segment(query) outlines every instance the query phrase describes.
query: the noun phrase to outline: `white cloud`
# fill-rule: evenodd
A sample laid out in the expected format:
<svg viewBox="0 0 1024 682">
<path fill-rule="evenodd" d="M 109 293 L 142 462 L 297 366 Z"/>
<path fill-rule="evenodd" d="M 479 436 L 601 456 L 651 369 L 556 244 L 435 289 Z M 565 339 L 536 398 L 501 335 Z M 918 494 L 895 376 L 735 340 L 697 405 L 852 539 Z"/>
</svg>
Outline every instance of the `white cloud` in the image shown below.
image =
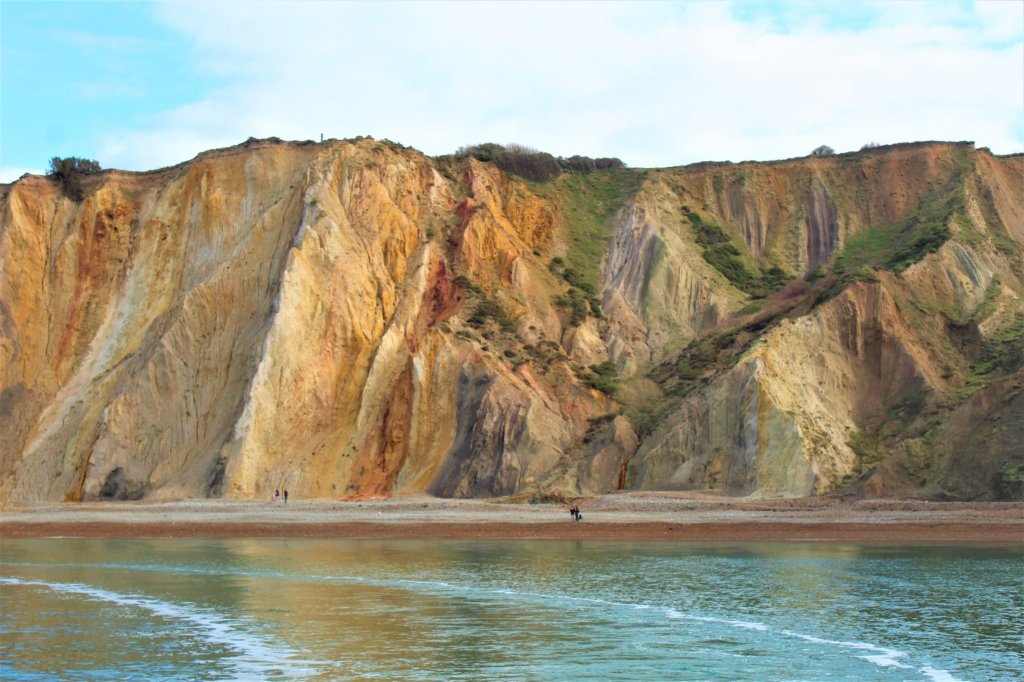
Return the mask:
<svg viewBox="0 0 1024 682">
<path fill-rule="evenodd" d="M 168 3 L 160 7 L 160 18 L 188 38 L 195 68 L 225 84 L 201 100 L 166 112 L 149 126 L 112 132 L 99 154 L 105 165 L 144 168 L 179 162 L 208 147 L 238 143 L 249 136 L 311 139 L 369 134 L 394 139 L 437 155 L 468 143 L 517 141 L 559 154 L 615 155 L 636 166 L 661 166 L 711 159 L 767 159 L 802 155 L 823 142 L 843 151 L 870 141 L 889 142 L 929 139 L 972 139 L 1001 153 L 1024 151 L 1024 3 L 998 2 L 969 7 L 947 3 L 890 2 L 863 6 L 870 19 L 848 28 L 815 14 L 814 5 L 792 5 L 783 33 L 764 21 L 739 21 L 726 3 L 663 4 L 501 3 Z"/>
<path fill-rule="evenodd" d="M 4 166 L 0 166 L 0 183 L 12 183 L 18 179 L 23 175 L 27 173 L 40 175 L 44 174 L 44 170 L 24 167 Z"/>
</svg>

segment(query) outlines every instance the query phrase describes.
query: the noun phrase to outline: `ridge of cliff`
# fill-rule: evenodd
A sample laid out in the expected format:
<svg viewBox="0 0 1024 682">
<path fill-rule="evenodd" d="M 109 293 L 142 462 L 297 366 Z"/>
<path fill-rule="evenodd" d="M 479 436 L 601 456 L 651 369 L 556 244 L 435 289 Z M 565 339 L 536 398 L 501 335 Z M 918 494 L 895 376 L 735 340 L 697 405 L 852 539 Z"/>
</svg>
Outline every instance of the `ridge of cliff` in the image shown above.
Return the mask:
<svg viewBox="0 0 1024 682">
<path fill-rule="evenodd" d="M 308 498 L 390 495 L 569 497 L 624 488 L 716 490 L 735 495 L 782 496 L 849 492 L 860 495 L 998 499 L 1022 496 L 1024 458 L 1019 449 L 1024 373 L 1024 155 L 1001 157 L 967 143 L 913 143 L 827 157 L 677 167 L 564 172 L 547 181 L 526 180 L 471 156 L 431 158 L 396 143 L 367 138 L 316 144 L 253 140 L 150 173 L 107 171 L 85 178 L 83 201 L 71 201 L 48 179 L 30 175 L 0 189 L 0 503 L 58 500 L 268 496 L 277 487 Z"/>
</svg>

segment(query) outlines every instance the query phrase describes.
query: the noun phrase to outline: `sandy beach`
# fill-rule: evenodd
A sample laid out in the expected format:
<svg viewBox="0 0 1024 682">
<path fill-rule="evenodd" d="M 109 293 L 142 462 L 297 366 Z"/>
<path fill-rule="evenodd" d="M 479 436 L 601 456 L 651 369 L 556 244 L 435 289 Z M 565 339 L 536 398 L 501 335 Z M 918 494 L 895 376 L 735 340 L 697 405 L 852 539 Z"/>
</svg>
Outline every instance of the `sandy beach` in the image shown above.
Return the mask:
<svg viewBox="0 0 1024 682">
<path fill-rule="evenodd" d="M 509 500 L 455 500 L 426 497 L 400 497 L 385 499 L 289 501 L 194 500 L 160 503 L 138 502 L 102 502 L 30 506 L 0 511 L 0 538 L 53 537 L 284 537 L 446 539 L 575 539 L 646 541 L 833 541 L 894 543 L 977 542 L 1024 546 L 1024 503 L 965 503 L 819 498 L 750 500 L 691 493 L 643 493 L 612 494 L 578 501 L 584 520 L 574 523 L 568 512 L 569 504 L 553 503 L 534 504 Z"/>
</svg>

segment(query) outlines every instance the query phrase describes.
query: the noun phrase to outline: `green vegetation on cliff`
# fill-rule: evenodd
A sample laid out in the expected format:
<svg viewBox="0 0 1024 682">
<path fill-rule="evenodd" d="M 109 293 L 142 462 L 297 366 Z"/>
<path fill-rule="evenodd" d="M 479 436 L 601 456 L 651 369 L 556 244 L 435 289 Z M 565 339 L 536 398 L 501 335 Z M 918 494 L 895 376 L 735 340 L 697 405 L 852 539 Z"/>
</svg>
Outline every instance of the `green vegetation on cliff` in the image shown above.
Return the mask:
<svg viewBox="0 0 1024 682">
<path fill-rule="evenodd" d="M 1024 368 L 1024 310 L 1018 310 L 1008 325 L 996 331 L 989 337 L 983 340 L 981 351 L 975 361 L 971 364 L 967 381 L 963 393 L 969 394 L 994 381 L 1007 377 Z"/>
<path fill-rule="evenodd" d="M 871 268 L 880 268 L 900 273 L 937 250 L 952 237 L 949 223 L 965 214 L 964 164 L 963 160 L 943 184 L 928 192 L 917 207 L 904 218 L 894 223 L 873 226 L 849 237 L 844 247 L 835 258 L 834 271 L 841 276 L 854 276 Z"/>
<path fill-rule="evenodd" d="M 560 157 L 520 144 L 501 145 L 493 143 L 483 143 L 475 145 L 460 147 L 452 157 L 439 157 L 457 159 L 471 157 L 486 163 L 493 163 L 506 172 L 536 182 L 548 182 L 556 178 L 564 171 L 572 173 L 589 173 L 597 170 L 618 169 L 624 168 L 623 162 L 616 158 L 594 158 L 577 155 L 568 158 Z"/>
<path fill-rule="evenodd" d="M 585 383 L 598 390 L 608 395 L 612 395 L 616 392 L 619 382 L 618 370 L 614 362 L 606 361 L 599 364 L 591 365 L 588 370 L 582 373 L 581 377 Z"/>
<path fill-rule="evenodd" d="M 50 161 L 50 169 L 47 175 L 60 184 L 65 195 L 73 201 L 81 201 L 85 195 L 82 180 L 83 176 L 98 173 L 101 169 L 100 164 L 95 160 L 77 157 L 53 157 Z"/>
<path fill-rule="evenodd" d="M 763 298 L 769 296 L 791 278 L 784 270 L 775 266 L 766 268 L 761 264 L 757 272 L 752 272 L 743 260 L 742 253 L 718 224 L 704 219 L 686 205 L 682 205 L 682 211 L 692 228 L 697 244 L 701 246 L 704 259 L 740 290 L 755 298 Z"/>
<path fill-rule="evenodd" d="M 613 233 L 613 219 L 616 212 L 627 205 L 640 188 L 646 176 L 646 171 L 622 168 L 614 170 L 600 170 L 585 174 L 564 174 L 551 183 L 529 183 L 533 192 L 558 206 L 566 226 L 569 242 L 564 261 L 566 271 L 572 271 L 572 285 L 589 294 L 599 292 L 601 263 Z"/>
</svg>

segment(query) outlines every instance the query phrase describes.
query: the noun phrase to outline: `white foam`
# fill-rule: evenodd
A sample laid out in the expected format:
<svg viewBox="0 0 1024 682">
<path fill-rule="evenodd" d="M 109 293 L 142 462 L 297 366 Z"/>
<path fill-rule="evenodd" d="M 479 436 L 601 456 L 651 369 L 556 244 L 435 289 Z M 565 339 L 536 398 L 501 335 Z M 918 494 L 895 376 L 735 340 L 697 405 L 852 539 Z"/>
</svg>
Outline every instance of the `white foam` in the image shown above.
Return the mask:
<svg viewBox="0 0 1024 682">
<path fill-rule="evenodd" d="M 725 624 L 740 628 L 765 632 L 769 630 L 767 626 L 761 623 L 720 618 L 708 616 L 699 616 L 682 613 L 669 607 L 665 612 L 668 617 L 674 619 L 681 619 L 702 622 L 708 622 Z"/>
<path fill-rule="evenodd" d="M 889 649 L 868 643 L 831 640 L 785 630 L 781 634 L 814 643 L 828 645 L 857 650 L 875 652 L 871 654 L 857 656 L 880 667 L 907 669 L 913 669 L 913 666 L 904 663 L 898 659 L 907 657 L 906 653 L 893 649 Z M 926 666 L 919 670 L 934 682 L 964 682 L 947 671 Z"/>
<path fill-rule="evenodd" d="M 894 659 L 904 657 L 908 654 L 895 650 L 882 647 L 869 643 L 831 640 L 794 632 L 787 630 L 782 630 L 781 634 L 814 643 L 831 645 L 858 650 L 872 651 Z"/>
<path fill-rule="evenodd" d="M 858 657 L 882 668 L 912 669 L 915 667 L 900 661 L 909 655 L 899 650 L 883 647 L 870 643 L 832 640 L 786 630 L 782 630 L 779 634 L 800 639 L 817 644 L 868 652 Z M 564 595 L 555 595 L 517 591 L 508 589 L 482 590 L 447 583 L 431 581 L 401 580 L 397 584 L 408 583 L 428 585 L 450 589 L 459 589 L 488 592 L 495 594 L 542 599 L 546 601 L 559 600 L 574 602 L 592 603 L 643 610 L 658 608 L 648 604 L 625 603 L 593 598 Z M 701 616 L 685 613 L 673 608 L 664 608 L 665 615 L 671 619 L 724 624 L 742 629 L 764 632 L 771 632 L 770 628 L 762 623 L 707 616 Z M 928 667 L 919 669 L 934 682 L 963 682 L 946 671 Z"/>
<path fill-rule="evenodd" d="M 120 605 L 138 608 L 163 618 L 187 622 L 195 626 L 207 642 L 228 647 L 239 654 L 229 661 L 238 679 L 251 679 L 273 674 L 283 674 L 289 678 L 308 677 L 319 672 L 312 661 L 297 661 L 297 652 L 288 648 L 274 646 L 240 628 L 237 623 L 219 614 L 190 605 L 178 604 L 141 596 L 127 595 L 76 583 L 55 583 L 7 578 L 0 578 L 0 584 L 44 587 L 58 593 L 73 594 Z"/>
<path fill-rule="evenodd" d="M 922 667 L 920 671 L 930 678 L 934 682 L 961 682 L 963 681 L 953 676 L 947 671 L 933 668 L 929 666 Z"/>
<path fill-rule="evenodd" d="M 880 667 L 889 667 L 905 669 L 909 669 L 913 667 L 902 663 L 896 658 L 885 654 L 879 654 L 877 655 L 867 655 L 859 656 L 859 658 L 870 662 Z"/>
<path fill-rule="evenodd" d="M 767 631 L 769 627 L 760 623 L 734 620 L 714 617 L 700 616 L 686 616 L 687 619 L 696 621 L 720 623 L 725 624 L 744 629 L 760 631 Z"/>
</svg>

